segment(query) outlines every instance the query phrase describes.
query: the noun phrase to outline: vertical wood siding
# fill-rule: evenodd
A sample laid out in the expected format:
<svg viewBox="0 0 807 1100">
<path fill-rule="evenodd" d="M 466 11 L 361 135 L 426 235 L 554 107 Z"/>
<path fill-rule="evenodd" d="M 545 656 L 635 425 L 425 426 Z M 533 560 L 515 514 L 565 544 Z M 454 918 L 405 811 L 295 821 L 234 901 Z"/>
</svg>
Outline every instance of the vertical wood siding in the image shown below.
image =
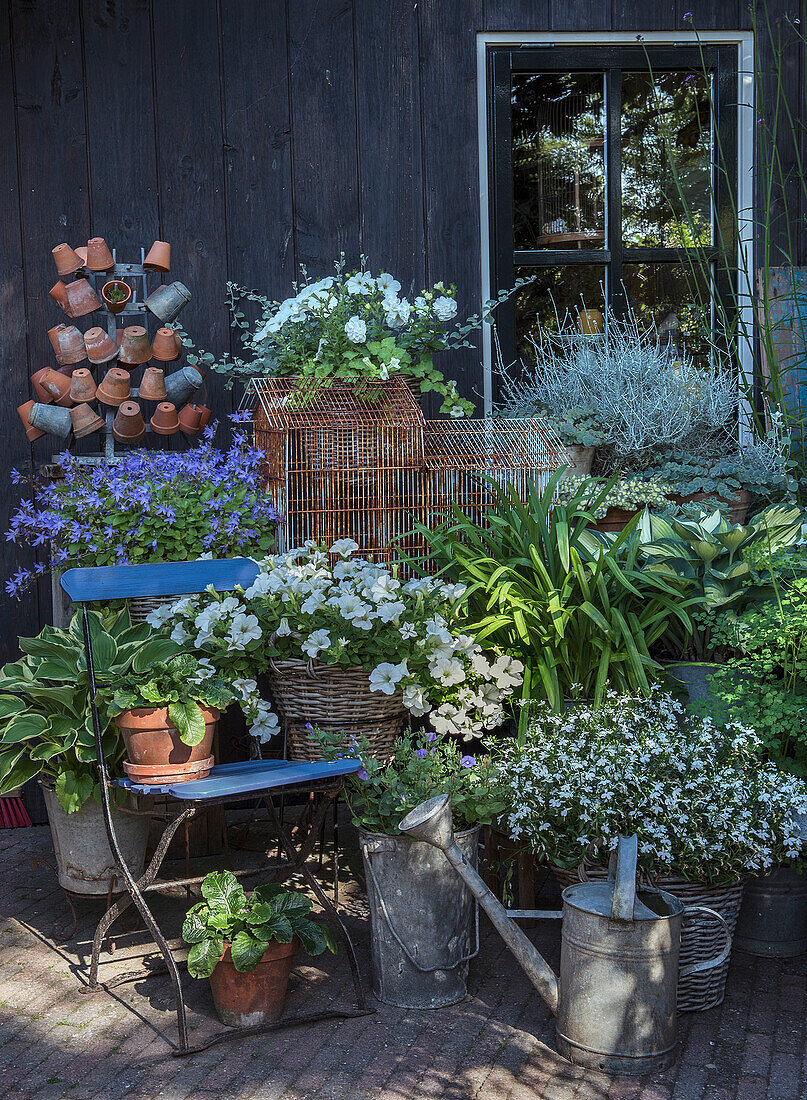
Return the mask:
<svg viewBox="0 0 807 1100">
<path fill-rule="evenodd" d="M 0 522 L 4 526 L 19 493 L 8 485 L 8 468 L 48 459 L 53 441 L 27 445 L 13 409 L 29 397 L 29 374 L 53 360 L 46 330 L 62 318 L 46 293 L 56 279 L 49 250 L 62 239 L 74 244 L 102 234 L 126 257 L 158 237 L 172 242 L 174 271 L 195 294 L 181 320 L 202 346 L 219 351 L 232 347 L 224 294 L 228 278 L 277 298 L 287 295 L 299 263 L 322 275 L 341 251 L 352 265 L 364 253 L 374 269 L 388 268 L 399 276 L 407 293 L 436 278 L 457 281 L 461 310 L 478 311 L 480 279 L 475 35 L 482 30 L 686 29 L 690 26 L 735 28 L 749 24 L 744 0 L 347 0 L 10 0 L 0 32 L 0 181 L 3 202 L 0 230 L 0 398 L 7 424 L 0 462 Z M 14 652 L 16 635 L 35 632 L 49 611 L 43 590 L 17 603 L 0 594 L 0 660 Z M 445 358 L 444 365 L 470 396 L 482 394 L 481 354 L 476 347 Z M 0 582 L 26 558 L 15 547 L 2 542 Z M 211 378 L 216 413 L 227 413 L 237 396 Z M 802 96 L 805 74 L 800 62 L 785 77 L 796 102 Z M 773 19 L 788 0 L 772 0 Z"/>
</svg>

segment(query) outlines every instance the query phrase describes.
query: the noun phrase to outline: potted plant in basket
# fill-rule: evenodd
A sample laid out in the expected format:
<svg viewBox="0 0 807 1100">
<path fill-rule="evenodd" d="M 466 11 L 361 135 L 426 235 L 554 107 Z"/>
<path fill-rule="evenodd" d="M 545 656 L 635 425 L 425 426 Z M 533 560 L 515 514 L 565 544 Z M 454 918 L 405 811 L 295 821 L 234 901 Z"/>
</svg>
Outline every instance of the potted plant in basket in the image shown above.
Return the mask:
<svg viewBox="0 0 807 1100">
<path fill-rule="evenodd" d="M 153 613 L 151 619 L 231 676 L 233 643 L 246 645 L 253 672 L 267 672 L 275 704 L 285 722 L 290 758 L 317 759 L 319 750 L 310 737 L 311 724 L 342 731 L 366 733 L 379 757 L 386 757 L 408 714 L 427 717 L 436 730 L 469 737 L 481 730 L 494 728 L 504 719 L 503 704 L 521 682 L 522 665 L 494 647 L 485 648 L 464 632 L 461 602 L 465 587 L 430 578 L 401 581 L 393 569 L 354 557 L 357 543 L 343 538 L 329 547 L 312 545 L 267 559 L 253 585 L 226 598 L 210 590 Z M 265 727 L 270 718 L 262 711 L 259 721 Z"/>
<path fill-rule="evenodd" d="M 127 756 L 122 765 L 131 780 L 144 783 L 182 782 L 204 778 L 213 766 L 213 739 L 220 714 L 236 697 L 236 691 L 221 678 L 213 674 L 209 664 L 201 664 L 193 655 L 180 653 L 163 662 L 152 663 L 136 657 L 131 670 L 113 680 L 106 688 L 107 708 L 123 738 Z"/>
<path fill-rule="evenodd" d="M 450 794 L 457 842 L 469 862 L 476 867 L 480 825 L 489 823 L 504 807 L 488 758 L 478 759 L 461 751 L 455 739 L 434 734 L 401 735 L 394 744 L 391 758 L 384 764 L 376 759 L 366 738 L 352 738 L 315 728 L 314 735 L 329 758 L 347 755 L 362 760 L 362 770 L 346 778 L 345 793 L 354 824 L 358 826 L 370 908 L 374 995 L 381 1001 L 406 1007 L 438 1007 L 458 1002 L 465 996 L 468 961 L 474 951 L 472 896 L 458 881 L 440 853 L 430 845 L 400 833 L 398 822 L 423 800 L 442 793 Z"/>
<path fill-rule="evenodd" d="M 38 775 L 43 789 L 56 855 L 60 885 L 72 893 L 105 894 L 117 870 L 108 842 L 99 797 L 96 748 L 92 721 L 81 619 L 76 615 L 67 631 L 47 626 L 37 637 L 19 639 L 23 657 L 0 670 L 0 796 Z M 145 624 L 132 626 L 127 608 L 104 616 L 91 611 L 90 618 L 96 664 L 96 680 L 100 687 L 131 669 L 135 661 L 166 653 L 165 640 L 150 641 L 151 629 Z M 117 815 L 116 831 L 130 871 L 137 877 L 144 863 L 150 817 L 123 812 Z M 120 776 L 123 748 L 112 721 L 102 712 L 104 754 L 110 776 Z M 131 799 L 119 792 L 120 803 L 132 808 Z"/>
<path fill-rule="evenodd" d="M 746 877 L 799 855 L 803 842 L 797 815 L 807 812 L 807 785 L 760 760 L 756 735 L 740 726 L 717 727 L 709 720 L 686 713 L 672 697 L 656 691 L 648 698 L 612 695 L 601 707 L 577 706 L 561 716 L 547 712 L 537 716 L 525 740 L 498 743 L 498 776 L 508 805 L 503 818 L 514 838 L 522 839 L 538 857 L 552 865 L 563 885 L 579 880 L 581 867 L 589 874 L 606 874 L 607 857 L 621 835 L 639 835 L 639 869 L 651 880 L 690 904 L 704 904 L 719 912 L 734 931 Z M 706 1009 L 722 1002 L 728 961 L 720 968 L 680 978 L 679 1009 Z M 687 920 L 682 935 L 681 962 L 708 958 L 711 923 L 699 917 Z"/>
<path fill-rule="evenodd" d="M 208 873 L 201 885 L 203 899 L 188 910 L 182 929 L 183 940 L 189 945 L 188 970 L 192 977 L 209 979 L 217 1013 L 222 1023 L 234 1027 L 256 1026 L 277 1020 L 281 1014 L 294 957 L 301 945 L 309 955 L 318 955 L 327 949 L 335 953 L 336 947 L 329 929 L 311 918 L 312 900 L 298 892 L 286 890 L 279 884 L 261 885 L 248 896 L 234 874 L 226 871 Z"/>
</svg>

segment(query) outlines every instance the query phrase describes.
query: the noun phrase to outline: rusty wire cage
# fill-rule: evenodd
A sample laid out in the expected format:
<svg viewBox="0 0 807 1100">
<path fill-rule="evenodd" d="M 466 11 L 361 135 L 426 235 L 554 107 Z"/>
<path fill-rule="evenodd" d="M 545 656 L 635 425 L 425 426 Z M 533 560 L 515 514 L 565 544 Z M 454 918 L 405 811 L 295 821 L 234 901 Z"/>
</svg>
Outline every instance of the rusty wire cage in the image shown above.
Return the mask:
<svg viewBox="0 0 807 1100">
<path fill-rule="evenodd" d="M 301 545 L 308 539 L 327 544 L 347 536 L 358 542 L 362 556 L 379 561 L 424 553 L 424 543 L 413 531 L 417 523 L 433 527 L 444 519 L 453 503 L 481 520 L 492 499 L 490 485 L 481 474 L 514 487 L 524 500 L 532 482 L 543 484 L 551 472 L 569 459 L 555 433 L 542 420 L 494 420 L 426 421 L 407 385 L 397 377 L 384 382 L 281 378 L 251 379 L 241 408 L 252 411 L 255 446 L 264 453 L 266 488 L 281 514 L 280 543 L 282 550 Z"/>
</svg>

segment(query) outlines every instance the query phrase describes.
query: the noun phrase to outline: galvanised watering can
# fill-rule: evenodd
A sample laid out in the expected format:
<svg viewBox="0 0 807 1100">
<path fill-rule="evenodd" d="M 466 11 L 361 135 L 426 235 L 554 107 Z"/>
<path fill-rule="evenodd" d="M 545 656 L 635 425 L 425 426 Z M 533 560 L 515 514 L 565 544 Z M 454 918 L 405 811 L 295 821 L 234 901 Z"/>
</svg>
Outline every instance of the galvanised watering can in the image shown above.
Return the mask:
<svg viewBox="0 0 807 1100">
<path fill-rule="evenodd" d="M 519 911 L 519 915 L 562 918 L 561 966 L 559 978 L 461 853 L 453 838 L 449 795 L 441 795 L 421 803 L 400 822 L 401 830 L 440 849 L 480 904 L 555 1017 L 558 1051 L 572 1062 L 609 1073 L 624 1075 L 655 1073 L 674 1063 L 678 1046 L 676 992 L 679 974 L 708 970 L 724 962 L 731 949 L 731 935 L 721 915 L 706 907 L 694 906 L 686 909 L 704 909 L 723 925 L 727 941 L 720 956 L 679 969 L 681 925 L 685 907 L 677 897 L 656 888 L 636 888 L 637 837 L 621 838 L 611 861 L 608 881 L 578 883 L 563 890 L 563 912 Z"/>
</svg>

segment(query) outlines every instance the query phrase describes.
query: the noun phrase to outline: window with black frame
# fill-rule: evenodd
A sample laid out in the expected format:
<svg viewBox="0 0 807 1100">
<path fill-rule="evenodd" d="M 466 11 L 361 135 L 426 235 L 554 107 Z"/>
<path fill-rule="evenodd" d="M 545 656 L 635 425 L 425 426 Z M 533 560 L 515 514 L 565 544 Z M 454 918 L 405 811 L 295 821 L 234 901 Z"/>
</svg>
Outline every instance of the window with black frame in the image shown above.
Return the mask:
<svg viewBox="0 0 807 1100">
<path fill-rule="evenodd" d="M 737 136 L 737 59 L 732 47 L 554 47 L 541 49 L 492 47 L 488 52 L 491 225 L 491 281 L 493 295 L 524 277 L 532 279 L 496 312 L 497 343 L 507 367 L 529 355 L 529 341 L 568 325 L 595 332 L 607 305 L 619 316 L 631 311 L 648 330 L 672 341 L 697 358 L 707 353 L 715 322 L 715 301 L 722 300 L 721 318 L 729 314 L 731 272 L 736 263 L 731 191 L 736 180 Z"/>
</svg>

